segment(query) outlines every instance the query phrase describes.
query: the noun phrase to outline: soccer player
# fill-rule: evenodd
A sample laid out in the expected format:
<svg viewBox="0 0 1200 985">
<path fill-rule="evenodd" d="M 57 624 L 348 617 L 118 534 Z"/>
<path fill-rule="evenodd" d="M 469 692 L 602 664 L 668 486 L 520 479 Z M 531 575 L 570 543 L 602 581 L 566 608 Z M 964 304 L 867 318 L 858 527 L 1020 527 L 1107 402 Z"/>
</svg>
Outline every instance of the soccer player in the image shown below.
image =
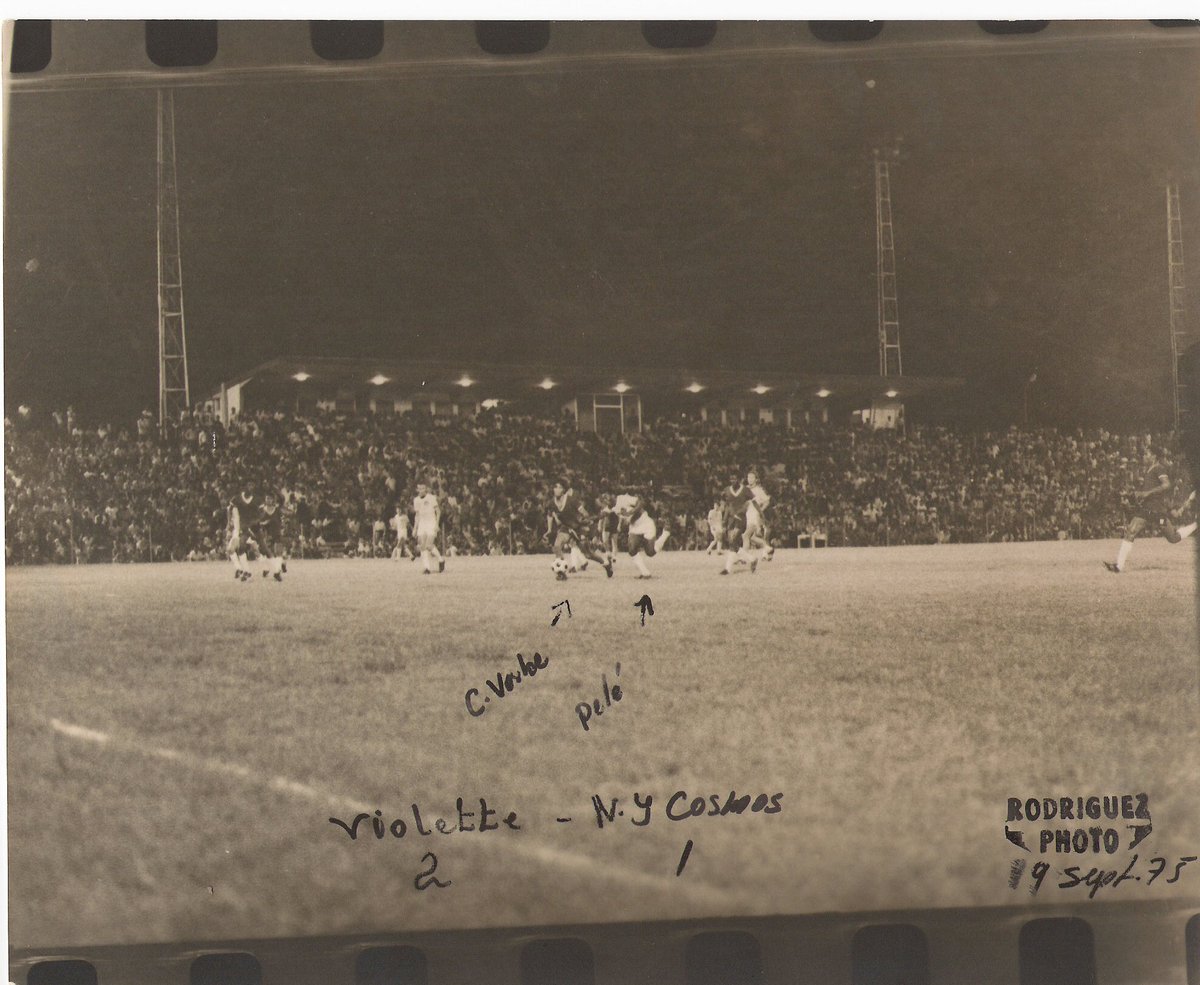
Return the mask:
<svg viewBox="0 0 1200 985">
<path fill-rule="evenodd" d="M 601 548 L 604 553 L 609 564 L 613 564 L 619 549 L 619 536 L 621 525 L 621 518 L 615 507 L 614 497 L 610 494 L 603 494 L 597 499 L 597 504 L 600 508 L 597 526 Z"/>
<path fill-rule="evenodd" d="M 750 471 L 747 477 L 747 485 L 751 492 L 753 498 L 747 505 L 748 529 L 752 524 L 755 528 L 754 533 L 746 537 L 747 547 L 758 547 L 761 551 L 761 559 L 770 561 L 773 556 L 774 549 L 770 542 L 767 521 L 768 508 L 771 504 L 771 497 L 760 481 L 756 472 Z"/>
<path fill-rule="evenodd" d="M 264 578 L 271 574 L 276 582 L 282 582 L 286 566 L 282 554 L 283 549 L 282 536 L 282 513 L 274 493 L 268 492 L 264 496 L 253 524 L 253 535 L 263 558 L 269 562 L 262 572 Z"/>
<path fill-rule="evenodd" d="M 409 556 L 411 560 L 415 560 L 416 555 L 412 551 L 409 545 L 409 520 L 407 512 L 402 508 L 401 502 L 397 501 L 394 515 L 389 522 L 395 536 L 395 545 L 391 554 L 392 560 L 398 560 L 405 556 Z"/>
<path fill-rule="evenodd" d="M 423 566 L 423 574 L 431 574 L 432 559 L 437 559 L 439 574 L 445 571 L 445 561 L 438 550 L 436 542 L 440 517 L 440 507 L 437 497 L 431 492 L 427 483 L 421 481 L 417 486 L 417 493 L 413 501 L 413 510 L 415 518 L 415 535 Z"/>
<path fill-rule="evenodd" d="M 724 508 L 720 498 L 713 501 L 713 507 L 706 516 L 711 537 L 711 541 L 706 549 L 706 554 L 710 556 L 715 548 L 719 555 L 724 553 Z"/>
<path fill-rule="evenodd" d="M 578 498 L 567 479 L 558 479 L 552 488 L 552 497 L 548 510 L 548 535 L 554 536 L 554 551 L 565 561 L 570 554 L 570 571 L 585 571 L 588 562 L 583 553 L 584 544 L 579 533 L 586 521 L 586 516 Z M 587 557 L 598 561 L 604 568 L 609 579 L 613 576 L 612 565 L 608 558 L 599 552 L 593 550 L 588 546 Z"/>
<path fill-rule="evenodd" d="M 243 492 L 234 496 L 227 505 L 226 544 L 226 551 L 235 568 L 235 579 L 245 582 L 252 578 L 248 560 L 249 548 L 246 539 L 252 519 L 255 515 L 258 504 L 252 493 Z"/>
<path fill-rule="evenodd" d="M 652 557 L 662 548 L 669 536 L 669 531 L 665 530 L 659 536 L 654 519 L 646 512 L 644 502 L 641 496 L 635 493 L 624 493 L 616 496 L 615 507 L 618 515 L 624 520 L 628 520 L 628 552 L 638 570 L 637 579 L 650 578 L 651 574 L 643 559 L 647 557 Z"/>
<path fill-rule="evenodd" d="M 760 544 L 762 530 L 761 515 L 756 499 L 757 475 L 751 470 L 745 483 L 736 477 L 726 491 L 726 525 L 728 550 L 725 556 L 725 566 L 719 573 L 723 575 L 732 574 L 734 562 L 749 563 L 751 573 L 756 572 L 759 556 L 750 554 L 752 545 L 756 539 Z"/>
<path fill-rule="evenodd" d="M 1175 522 L 1195 499 L 1194 490 L 1175 507 L 1172 502 L 1184 484 L 1178 481 L 1173 469 L 1148 452 L 1149 463 L 1140 488 L 1132 494 L 1137 502 L 1133 516 L 1125 530 L 1115 562 L 1104 561 L 1105 568 L 1113 573 L 1121 573 L 1124 569 L 1135 539 L 1148 526 L 1160 531 L 1168 542 L 1175 544 L 1195 532 L 1196 522 L 1177 527 Z"/>
<path fill-rule="evenodd" d="M 750 495 L 745 489 L 740 477 L 735 474 L 722 494 L 721 499 L 723 521 L 725 565 L 719 573 L 725 575 L 731 574 L 733 563 L 745 564 L 749 563 L 741 550 L 742 541 L 746 526 L 745 505 Z"/>
</svg>

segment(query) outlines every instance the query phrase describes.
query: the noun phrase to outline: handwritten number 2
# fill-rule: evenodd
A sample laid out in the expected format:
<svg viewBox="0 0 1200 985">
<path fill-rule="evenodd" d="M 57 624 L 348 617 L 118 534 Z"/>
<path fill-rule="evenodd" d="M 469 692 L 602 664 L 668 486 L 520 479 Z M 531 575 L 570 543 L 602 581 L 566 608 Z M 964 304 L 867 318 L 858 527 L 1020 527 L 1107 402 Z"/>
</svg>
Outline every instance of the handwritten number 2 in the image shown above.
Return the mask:
<svg viewBox="0 0 1200 985">
<path fill-rule="evenodd" d="M 1157 877 L 1161 875 L 1165 868 L 1167 863 L 1165 858 L 1159 857 L 1151 858 L 1151 864 L 1153 865 L 1157 863 L 1157 868 L 1154 870 L 1147 883 L 1148 886 L 1153 883 Z"/>
<path fill-rule="evenodd" d="M 433 885 L 444 889 L 452 884 L 451 880 L 442 881 L 433 876 L 438 866 L 437 856 L 428 851 L 422 858 L 423 863 L 432 859 L 432 863 L 428 869 L 419 873 L 414 881 L 415 889 L 423 891 Z"/>
</svg>

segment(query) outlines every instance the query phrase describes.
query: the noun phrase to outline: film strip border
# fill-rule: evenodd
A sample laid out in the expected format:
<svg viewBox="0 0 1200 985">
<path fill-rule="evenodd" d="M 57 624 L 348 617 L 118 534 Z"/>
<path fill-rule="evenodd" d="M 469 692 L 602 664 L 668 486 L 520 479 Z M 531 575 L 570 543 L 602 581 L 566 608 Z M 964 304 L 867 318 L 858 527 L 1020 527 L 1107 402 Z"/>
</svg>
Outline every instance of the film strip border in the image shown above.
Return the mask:
<svg viewBox="0 0 1200 985">
<path fill-rule="evenodd" d="M 752 22 L 731 21 L 599 22 L 167 21 L 74 21 L 18 20 L 9 25 L 4 67 L 9 87 L 15 90 L 85 85 L 161 85 L 168 77 L 185 84 L 226 84 L 253 79 L 255 74 L 323 70 L 330 76 L 381 75 L 399 71 L 483 71 L 563 68 L 601 58 L 638 61 L 656 58 L 729 58 L 761 56 L 876 57 L 883 52 L 902 54 L 1002 51 L 1029 44 L 1043 50 L 1082 42 L 1124 44 L 1194 44 L 1200 41 L 1200 21 L 1096 21 L 896 22 L 870 21 Z"/>
<path fill-rule="evenodd" d="M 1152 983 L 1200 984 L 1200 900 L 1190 904 L 1120 903 L 1068 908 L 1047 906 L 763 918 L 339 937 L 13 952 L 9 978 L 16 985 L 128 985 L 148 983 L 202 985 L 453 985 L 485 982 L 491 985 L 766 985 L 956 985 L 968 981 L 976 985 L 1145 985 Z"/>
</svg>

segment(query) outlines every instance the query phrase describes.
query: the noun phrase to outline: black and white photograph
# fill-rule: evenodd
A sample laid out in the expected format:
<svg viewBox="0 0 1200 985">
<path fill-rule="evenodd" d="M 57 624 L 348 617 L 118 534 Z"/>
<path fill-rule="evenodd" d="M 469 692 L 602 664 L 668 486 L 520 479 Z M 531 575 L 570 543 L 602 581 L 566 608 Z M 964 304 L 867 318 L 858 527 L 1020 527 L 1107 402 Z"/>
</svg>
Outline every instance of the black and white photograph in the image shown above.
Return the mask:
<svg viewBox="0 0 1200 985">
<path fill-rule="evenodd" d="M 1015 985 L 1200 983 L 1200 670 L 1196 584 L 1200 418 L 1200 21 L 728 21 L 10 20 L 4 26 L 3 344 L 9 960 L 14 985 L 337 983 Z"/>
</svg>

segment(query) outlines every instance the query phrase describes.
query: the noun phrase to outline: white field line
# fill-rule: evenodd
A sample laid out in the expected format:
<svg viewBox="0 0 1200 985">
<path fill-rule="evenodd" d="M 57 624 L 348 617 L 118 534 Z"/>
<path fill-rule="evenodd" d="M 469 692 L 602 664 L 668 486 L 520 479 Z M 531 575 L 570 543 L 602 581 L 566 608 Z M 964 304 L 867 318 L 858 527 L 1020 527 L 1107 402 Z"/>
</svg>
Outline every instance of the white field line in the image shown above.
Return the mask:
<svg viewBox="0 0 1200 985">
<path fill-rule="evenodd" d="M 570 871 L 592 879 L 614 880 L 627 887 L 635 886 L 688 898 L 689 902 L 719 905 L 724 913 L 745 912 L 755 903 L 755 898 L 740 892 L 721 890 L 693 878 L 657 875 L 613 861 L 600 861 L 579 853 L 538 844 L 528 837 L 506 839 L 505 852 L 523 856 L 547 867 Z M 363 802 L 284 777 L 262 774 L 241 765 L 116 736 L 52 718 L 48 722 L 58 734 L 105 747 L 125 750 L 174 763 L 192 770 L 228 776 L 253 784 L 322 804 L 334 811 L 372 814 L 374 808 Z M 463 839 L 461 843 L 484 846 L 485 839 Z"/>
</svg>

